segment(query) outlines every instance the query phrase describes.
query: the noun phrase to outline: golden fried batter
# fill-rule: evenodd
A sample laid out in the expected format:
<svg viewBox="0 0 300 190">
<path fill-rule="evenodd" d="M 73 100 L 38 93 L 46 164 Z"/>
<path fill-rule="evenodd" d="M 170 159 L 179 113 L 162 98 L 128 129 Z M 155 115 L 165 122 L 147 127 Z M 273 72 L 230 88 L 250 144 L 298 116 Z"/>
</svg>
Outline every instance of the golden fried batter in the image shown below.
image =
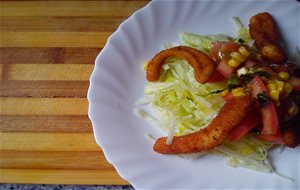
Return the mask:
<svg viewBox="0 0 300 190">
<path fill-rule="evenodd" d="M 260 13 L 255 15 L 250 18 L 249 28 L 252 39 L 254 39 L 256 47 L 260 50 L 260 52 L 264 58 L 268 60 L 276 63 L 280 63 L 286 61 L 286 56 L 282 50 L 280 46 L 280 36 L 278 30 L 277 32 L 276 24 L 272 16 L 268 13 Z"/>
<path fill-rule="evenodd" d="M 173 139 L 172 144 L 168 145 L 166 143 L 166 137 L 159 138 L 154 145 L 153 150 L 159 153 L 168 154 L 193 153 L 212 149 L 222 144 L 227 137 L 234 128 L 239 125 L 244 118 L 249 112 L 255 108 L 255 99 L 249 96 L 241 96 L 239 97 L 235 97 L 227 101 L 221 109 L 218 114 L 209 125 L 209 126 L 197 132 L 191 134 L 180 136 L 175 136 Z"/>
<path fill-rule="evenodd" d="M 155 55 L 150 62 L 147 67 L 147 71 L 146 76 L 148 81 L 153 82 L 158 80 L 160 75 L 161 68 L 167 58 L 174 56 L 179 58 L 184 59 L 194 68 L 195 78 L 197 82 L 201 83 L 205 83 L 213 76 L 215 68 L 214 64 L 210 57 L 208 56 L 204 53 L 196 49 L 190 47 L 184 46 L 179 46 L 164 50 Z"/>
</svg>

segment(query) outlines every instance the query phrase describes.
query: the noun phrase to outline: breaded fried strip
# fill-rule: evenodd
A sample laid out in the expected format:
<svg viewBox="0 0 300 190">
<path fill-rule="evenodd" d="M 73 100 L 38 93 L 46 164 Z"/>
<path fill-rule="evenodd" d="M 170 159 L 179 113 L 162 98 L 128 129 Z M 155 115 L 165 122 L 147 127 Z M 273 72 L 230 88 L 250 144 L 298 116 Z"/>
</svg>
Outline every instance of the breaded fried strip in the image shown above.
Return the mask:
<svg viewBox="0 0 300 190">
<path fill-rule="evenodd" d="M 248 113 L 255 108 L 255 99 L 249 96 L 241 96 L 239 97 L 235 97 L 226 102 L 217 115 L 209 125 L 209 126 L 197 132 L 186 135 L 180 136 L 175 136 L 173 139 L 172 144 L 168 145 L 166 143 L 166 137 L 159 138 L 154 145 L 153 150 L 159 153 L 168 154 L 193 153 L 212 149 L 222 144 L 227 137 L 233 129 L 241 123 L 241 122 Z"/>
<path fill-rule="evenodd" d="M 273 18 L 270 14 L 265 12 L 266 13 L 260 13 L 255 15 L 250 18 L 249 28 L 252 39 L 254 39 L 256 47 L 260 50 L 260 52 L 263 56 L 265 58 L 270 61 L 278 63 L 286 61 L 286 56 L 282 50 L 280 46 L 280 36 L 276 26 L 276 24 Z"/>
<path fill-rule="evenodd" d="M 205 83 L 213 76 L 215 68 L 214 64 L 210 57 L 208 56 L 204 53 L 196 49 L 190 47 L 184 46 L 179 46 L 164 50 L 158 53 L 154 56 L 150 62 L 147 67 L 147 70 L 146 77 L 148 81 L 153 82 L 157 81 L 159 79 L 160 75 L 161 68 L 167 58 L 174 56 L 179 58 L 184 59 L 194 68 L 195 78 L 197 82 L 201 83 Z"/>
</svg>

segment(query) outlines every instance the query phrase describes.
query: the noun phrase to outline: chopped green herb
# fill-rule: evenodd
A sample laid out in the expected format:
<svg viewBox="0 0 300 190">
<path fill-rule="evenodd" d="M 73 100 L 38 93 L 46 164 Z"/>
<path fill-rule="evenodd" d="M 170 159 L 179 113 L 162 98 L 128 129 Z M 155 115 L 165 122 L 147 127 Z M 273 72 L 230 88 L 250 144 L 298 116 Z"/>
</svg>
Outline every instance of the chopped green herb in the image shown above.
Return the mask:
<svg viewBox="0 0 300 190">
<path fill-rule="evenodd" d="M 261 107 L 265 106 L 267 104 L 268 100 L 266 93 L 267 92 L 264 92 L 257 94 L 257 97 L 259 101 Z"/>
<path fill-rule="evenodd" d="M 239 38 L 238 41 L 240 43 L 244 43 L 245 41 L 243 39 Z"/>
<path fill-rule="evenodd" d="M 234 74 L 232 75 L 231 75 L 230 79 L 228 81 L 228 88 L 231 89 L 235 88 L 236 87 L 240 86 L 241 82 L 238 76 Z"/>
</svg>

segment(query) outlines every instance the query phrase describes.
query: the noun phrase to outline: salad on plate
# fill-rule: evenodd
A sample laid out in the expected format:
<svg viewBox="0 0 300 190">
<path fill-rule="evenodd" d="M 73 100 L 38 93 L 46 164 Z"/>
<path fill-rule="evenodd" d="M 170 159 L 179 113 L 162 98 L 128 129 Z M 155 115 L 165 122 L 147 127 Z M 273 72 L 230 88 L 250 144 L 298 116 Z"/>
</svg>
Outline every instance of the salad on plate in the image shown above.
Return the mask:
<svg viewBox="0 0 300 190">
<path fill-rule="evenodd" d="M 164 131 L 168 135 L 157 139 L 152 138 L 155 142 L 153 148 L 155 152 L 162 154 L 174 154 L 187 157 L 209 153 L 221 155 L 228 158 L 228 165 L 235 167 L 240 166 L 263 172 L 274 172 L 284 177 L 288 177 L 277 172 L 272 166 L 268 158 L 268 152 L 272 149 L 278 147 L 296 148 L 300 143 L 300 70 L 296 67 L 300 56 L 298 48 L 293 57 L 287 55 L 279 32 L 276 23 L 271 14 L 264 12 L 255 15 L 250 18 L 249 27 L 244 26 L 237 16 L 233 18 L 238 27 L 237 36 L 233 37 L 222 35 L 201 35 L 182 32 L 180 37 L 183 44 L 165 43 L 165 49 L 159 52 L 150 60 L 146 61 L 144 68 L 146 72 L 147 83 L 144 90 L 145 96 L 137 102 L 136 113 Z M 144 109 L 143 106 L 150 106 L 150 110 Z"/>
</svg>

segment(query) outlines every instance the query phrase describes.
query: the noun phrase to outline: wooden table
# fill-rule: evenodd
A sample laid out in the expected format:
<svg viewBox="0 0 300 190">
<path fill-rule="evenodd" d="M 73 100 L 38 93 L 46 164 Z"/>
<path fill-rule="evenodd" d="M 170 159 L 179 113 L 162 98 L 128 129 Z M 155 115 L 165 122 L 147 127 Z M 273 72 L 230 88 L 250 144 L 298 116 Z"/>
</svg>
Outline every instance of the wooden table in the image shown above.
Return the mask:
<svg viewBox="0 0 300 190">
<path fill-rule="evenodd" d="M 86 96 L 89 83 L 89 78 L 94 66 L 95 57 L 101 51 L 111 33 L 116 30 L 119 24 L 131 15 L 135 11 L 146 5 L 149 1 L 2 1 L 0 13 L 0 29 L 1 33 L 0 46 L 0 76 L 1 80 L 0 119 L 1 142 L 0 165 L 1 170 L 0 183 L 86 184 L 128 184 L 128 182 L 120 178 L 113 167 L 106 160 L 100 148 L 96 145 L 89 119 L 87 115 L 88 103 Z"/>
</svg>

